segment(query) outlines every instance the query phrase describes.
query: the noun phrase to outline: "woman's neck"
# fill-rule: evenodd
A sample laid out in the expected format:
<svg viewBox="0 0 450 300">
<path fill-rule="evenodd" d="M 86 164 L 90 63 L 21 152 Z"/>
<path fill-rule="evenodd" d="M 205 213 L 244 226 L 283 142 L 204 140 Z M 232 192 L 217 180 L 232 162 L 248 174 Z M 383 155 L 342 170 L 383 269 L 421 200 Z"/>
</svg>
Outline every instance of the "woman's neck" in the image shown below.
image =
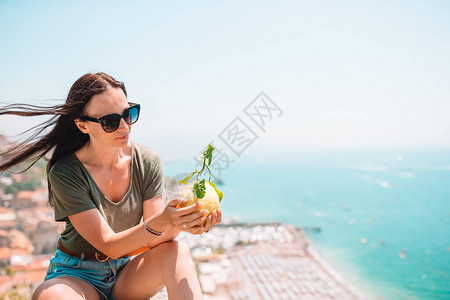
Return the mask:
<svg viewBox="0 0 450 300">
<path fill-rule="evenodd" d="M 86 165 L 96 168 L 104 168 L 113 170 L 118 166 L 119 162 L 122 158 L 131 154 L 131 145 L 130 143 L 125 147 L 122 148 L 110 147 L 102 145 L 98 145 L 89 141 L 79 150 L 76 153 L 79 159 Z"/>
</svg>

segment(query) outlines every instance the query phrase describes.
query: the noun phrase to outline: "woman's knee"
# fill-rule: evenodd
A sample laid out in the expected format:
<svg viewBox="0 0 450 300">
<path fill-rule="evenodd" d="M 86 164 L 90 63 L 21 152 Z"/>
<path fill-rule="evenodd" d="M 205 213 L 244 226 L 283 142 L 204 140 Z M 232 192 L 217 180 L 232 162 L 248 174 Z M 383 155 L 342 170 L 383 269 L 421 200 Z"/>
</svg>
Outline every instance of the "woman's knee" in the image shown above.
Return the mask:
<svg viewBox="0 0 450 300">
<path fill-rule="evenodd" d="M 191 259 L 191 256 L 189 247 L 186 243 L 177 241 L 166 242 L 161 244 L 157 246 L 158 252 L 154 253 L 158 259 L 164 266 L 171 265 L 180 261 L 187 261 Z"/>
<path fill-rule="evenodd" d="M 72 291 L 69 291 L 67 286 L 65 286 L 62 284 L 57 284 L 50 286 L 46 287 L 42 285 L 37 288 L 32 297 L 32 300 L 46 300 L 57 299 L 61 299 L 61 295 L 67 295 Z"/>
<path fill-rule="evenodd" d="M 57 277 L 44 282 L 36 289 L 32 296 L 32 300 L 45 300 L 62 299 L 62 295 L 66 299 L 80 299 L 99 300 L 99 295 L 95 288 L 88 283 L 80 279 L 74 278 Z"/>
<path fill-rule="evenodd" d="M 174 255 L 184 257 L 189 256 L 190 258 L 190 249 L 188 245 L 186 243 L 174 240 L 173 241 L 167 242 L 160 245 L 161 247 L 162 252 L 170 255 Z"/>
</svg>

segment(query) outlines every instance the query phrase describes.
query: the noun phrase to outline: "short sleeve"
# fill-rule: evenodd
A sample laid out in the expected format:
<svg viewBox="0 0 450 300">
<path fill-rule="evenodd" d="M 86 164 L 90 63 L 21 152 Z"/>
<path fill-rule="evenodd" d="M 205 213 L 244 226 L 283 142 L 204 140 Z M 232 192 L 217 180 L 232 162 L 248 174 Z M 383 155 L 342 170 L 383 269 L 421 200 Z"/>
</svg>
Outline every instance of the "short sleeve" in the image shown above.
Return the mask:
<svg viewBox="0 0 450 300">
<path fill-rule="evenodd" d="M 160 158 L 158 154 L 154 153 L 156 154 L 152 157 L 151 168 L 146 179 L 146 185 L 143 197 L 143 200 L 146 200 L 162 195 L 164 187 L 163 180 L 164 180 L 163 165 Z"/>
<path fill-rule="evenodd" d="M 92 209 L 96 207 L 89 194 L 89 188 L 87 182 L 82 182 L 84 181 L 81 177 L 69 172 L 50 171 L 48 175 L 49 183 L 50 181 L 56 222 L 57 221 L 67 221 L 69 216 L 81 212 Z"/>
</svg>

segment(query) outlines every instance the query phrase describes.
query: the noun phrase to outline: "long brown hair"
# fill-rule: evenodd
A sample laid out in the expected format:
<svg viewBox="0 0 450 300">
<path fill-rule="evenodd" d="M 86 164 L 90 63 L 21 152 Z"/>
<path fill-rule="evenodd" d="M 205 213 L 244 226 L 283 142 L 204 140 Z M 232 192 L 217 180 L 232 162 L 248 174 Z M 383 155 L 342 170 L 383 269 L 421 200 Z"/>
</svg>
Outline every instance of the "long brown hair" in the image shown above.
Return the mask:
<svg viewBox="0 0 450 300">
<path fill-rule="evenodd" d="M 27 138 L 21 142 L 16 143 L 4 153 L 0 153 L 0 174 L 6 170 L 22 163 L 30 164 L 22 172 L 27 170 L 48 153 L 51 153 L 47 166 L 47 174 L 56 162 L 67 154 L 75 151 L 82 147 L 89 139 L 89 135 L 82 133 L 73 121 L 86 113 L 86 106 L 90 100 L 94 95 L 99 94 L 110 88 L 121 88 L 127 96 L 125 87 L 123 83 L 116 80 L 108 74 L 100 73 L 89 73 L 84 75 L 74 82 L 69 92 L 65 103 L 61 105 L 47 106 L 46 107 L 26 104 L 11 104 L 4 107 L 0 107 L 0 115 L 36 116 L 49 115 L 53 116 L 48 120 L 43 122 L 25 131 L 21 134 L 30 134 Z M 48 186 L 48 194 L 49 204 L 53 207 L 50 181 L 47 180 Z"/>
</svg>

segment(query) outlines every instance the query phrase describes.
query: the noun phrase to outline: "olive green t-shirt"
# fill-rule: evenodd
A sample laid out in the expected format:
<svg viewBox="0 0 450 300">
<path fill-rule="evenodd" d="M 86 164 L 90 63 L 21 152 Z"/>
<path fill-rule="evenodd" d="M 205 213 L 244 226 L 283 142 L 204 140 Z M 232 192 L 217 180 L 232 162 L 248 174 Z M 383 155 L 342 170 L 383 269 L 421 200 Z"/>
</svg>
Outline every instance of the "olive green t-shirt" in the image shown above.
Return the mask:
<svg viewBox="0 0 450 300">
<path fill-rule="evenodd" d="M 162 195 L 163 189 L 163 168 L 159 155 L 152 149 L 136 143 L 132 143 L 131 183 L 128 190 L 120 202 L 116 203 L 109 200 L 101 191 L 87 170 L 74 153 L 70 153 L 59 160 L 51 169 L 48 174 L 54 205 L 55 221 L 66 221 L 66 226 L 61 235 L 61 241 L 67 249 L 79 253 L 93 253 L 98 251 L 81 236 L 72 225 L 68 217 L 71 215 L 92 209 L 97 209 L 116 233 L 140 224 L 143 213 L 143 201 Z"/>
</svg>

